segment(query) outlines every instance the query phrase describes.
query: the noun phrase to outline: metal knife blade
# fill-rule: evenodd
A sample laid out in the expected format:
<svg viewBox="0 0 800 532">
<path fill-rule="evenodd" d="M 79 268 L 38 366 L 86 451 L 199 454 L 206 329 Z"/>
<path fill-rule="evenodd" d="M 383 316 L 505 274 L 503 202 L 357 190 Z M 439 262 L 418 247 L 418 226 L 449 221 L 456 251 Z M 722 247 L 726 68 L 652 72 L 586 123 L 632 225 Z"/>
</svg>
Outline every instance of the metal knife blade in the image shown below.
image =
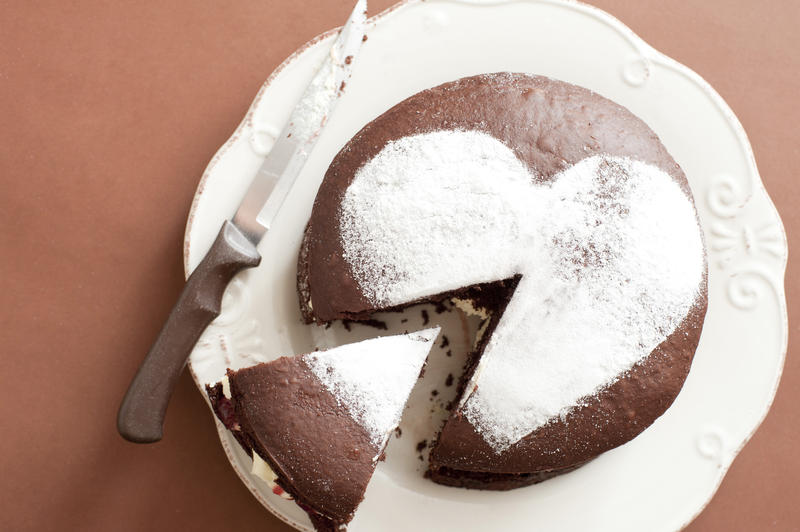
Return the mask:
<svg viewBox="0 0 800 532">
<path fill-rule="evenodd" d="M 289 119 L 250 185 L 232 220 L 235 225 L 256 245 L 268 229 L 304 165 L 326 121 L 336 104 L 352 71 L 353 58 L 358 52 L 364 39 L 366 24 L 366 0 L 359 0 L 323 62 L 292 112 Z"/>
<path fill-rule="evenodd" d="M 261 256 L 256 247 L 268 229 L 300 172 L 329 115 L 337 102 L 352 69 L 352 60 L 362 44 L 366 23 L 366 0 L 359 0 L 315 76 L 291 114 L 289 120 L 259 169 L 232 220 L 224 222 L 213 244 L 189 278 L 156 340 L 137 371 L 120 406 L 117 422 L 118 431 L 127 440 L 140 443 L 149 443 L 161 440 L 166 409 L 176 383 L 197 341 L 205 329 L 220 313 L 222 296 L 229 281 L 242 269 L 255 267 L 261 262 Z"/>
</svg>

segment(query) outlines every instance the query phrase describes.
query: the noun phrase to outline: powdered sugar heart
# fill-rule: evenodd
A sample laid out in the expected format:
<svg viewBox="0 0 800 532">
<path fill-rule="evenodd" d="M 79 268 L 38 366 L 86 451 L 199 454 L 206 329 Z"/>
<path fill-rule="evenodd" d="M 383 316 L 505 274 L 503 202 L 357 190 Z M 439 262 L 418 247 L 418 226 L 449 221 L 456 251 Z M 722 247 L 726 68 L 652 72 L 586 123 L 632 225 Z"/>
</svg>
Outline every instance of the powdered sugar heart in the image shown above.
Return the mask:
<svg viewBox="0 0 800 532">
<path fill-rule="evenodd" d="M 520 283 L 487 346 L 461 407 L 468 419 L 498 453 L 554 418 L 559 417 L 614 381 L 651 352 L 676 329 L 695 301 L 704 273 L 704 248 L 692 201 L 668 174 L 651 165 L 621 157 L 595 156 L 580 161 L 543 185 L 505 144 L 480 131 L 439 131 L 401 138 L 388 144 L 357 172 L 342 201 L 339 221 L 345 255 L 364 294 L 377 306 L 394 306 L 466 286 L 523 275 Z"/>
</svg>

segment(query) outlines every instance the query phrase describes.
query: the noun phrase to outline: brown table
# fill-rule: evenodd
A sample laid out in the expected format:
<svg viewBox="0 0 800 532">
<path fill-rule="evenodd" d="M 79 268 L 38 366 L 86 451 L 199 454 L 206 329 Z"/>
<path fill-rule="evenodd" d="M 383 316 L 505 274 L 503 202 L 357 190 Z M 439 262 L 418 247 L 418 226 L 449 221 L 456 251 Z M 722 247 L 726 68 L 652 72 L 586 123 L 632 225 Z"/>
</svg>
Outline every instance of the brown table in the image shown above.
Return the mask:
<svg viewBox="0 0 800 532">
<path fill-rule="evenodd" d="M 289 530 L 253 499 L 230 467 L 220 447 L 205 403 L 184 373 L 168 413 L 165 439 L 157 445 L 138 446 L 124 442 L 115 432 L 116 407 L 130 379 L 182 286 L 181 246 L 185 221 L 196 183 L 210 157 L 235 128 L 267 74 L 307 39 L 342 22 L 352 0 L 125 1 L 0 2 L 0 327 L 3 437 L 0 441 L 0 530 Z M 596 4 L 620 18 L 652 45 L 702 74 L 732 106 L 750 135 L 764 182 L 780 210 L 792 245 L 800 245 L 800 220 L 792 208 L 800 203 L 798 126 L 800 119 L 799 1 L 795 0 L 595 0 Z M 800 453 L 794 445 L 800 438 L 800 355 L 796 336 L 791 338 L 784 376 L 770 415 L 733 465 L 714 500 L 688 530 L 800 530 L 800 505 L 795 483 L 800 477 Z M 791 316 L 800 312 L 800 281 L 791 260 L 786 280 Z M 370 0 L 372 14 L 389 6 L 393 0 Z"/>
</svg>

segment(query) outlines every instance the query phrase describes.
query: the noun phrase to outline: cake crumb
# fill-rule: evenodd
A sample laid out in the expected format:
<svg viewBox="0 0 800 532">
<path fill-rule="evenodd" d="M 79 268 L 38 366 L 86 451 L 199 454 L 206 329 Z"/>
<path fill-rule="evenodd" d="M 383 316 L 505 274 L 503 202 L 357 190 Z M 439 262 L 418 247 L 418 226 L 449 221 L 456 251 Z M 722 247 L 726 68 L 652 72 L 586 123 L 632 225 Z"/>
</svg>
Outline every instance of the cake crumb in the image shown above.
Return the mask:
<svg viewBox="0 0 800 532">
<path fill-rule="evenodd" d="M 402 429 L 398 426 L 397 428 L 396 426 L 395 433 L 396 437 L 399 438 L 402 436 Z"/>
<path fill-rule="evenodd" d="M 348 332 L 352 330 L 352 324 L 359 324 L 365 326 L 374 328 L 380 330 L 388 330 L 387 324 L 383 321 L 375 319 L 359 320 L 360 321 L 348 320 L 344 319 L 342 323 L 344 327 Z"/>
<path fill-rule="evenodd" d="M 450 343 L 448 338 L 446 335 L 442 335 L 442 342 L 440 346 L 442 348 L 449 346 L 449 342 Z"/>
<path fill-rule="evenodd" d="M 445 386 L 452 386 L 453 382 L 454 382 L 454 378 L 451 372 L 447 377 L 445 381 Z"/>
<path fill-rule="evenodd" d="M 416 446 L 416 450 L 418 454 L 418 458 L 420 461 L 424 461 L 423 451 L 427 448 L 428 444 L 427 440 L 421 440 Z"/>
<path fill-rule="evenodd" d="M 424 326 L 428 324 L 429 322 L 429 314 L 427 310 L 423 309 L 421 312 L 421 314 L 423 321 L 422 325 Z"/>
<path fill-rule="evenodd" d="M 452 350 L 448 350 L 446 353 L 446 356 L 451 357 L 452 355 Z"/>
</svg>

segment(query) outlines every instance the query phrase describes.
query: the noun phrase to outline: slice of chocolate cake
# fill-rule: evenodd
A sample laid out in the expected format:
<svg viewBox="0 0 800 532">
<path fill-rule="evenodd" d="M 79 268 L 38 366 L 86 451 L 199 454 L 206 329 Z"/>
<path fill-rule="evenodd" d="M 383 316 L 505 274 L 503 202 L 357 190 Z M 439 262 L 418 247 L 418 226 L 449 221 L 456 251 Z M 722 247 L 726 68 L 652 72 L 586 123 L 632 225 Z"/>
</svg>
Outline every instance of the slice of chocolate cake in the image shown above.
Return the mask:
<svg viewBox="0 0 800 532">
<path fill-rule="evenodd" d="M 308 514 L 318 531 L 342 530 L 353 517 L 391 434 L 399 423 L 402 411 L 438 333 L 438 327 L 410 334 L 377 338 L 324 351 L 293 357 L 285 357 L 237 371 L 228 370 L 227 379 L 207 389 L 214 412 L 253 459 L 253 473 L 269 484 L 274 493 L 295 500 Z"/>
<path fill-rule="evenodd" d="M 461 381 L 460 396 L 431 453 L 430 477 L 438 483 L 477 488 L 507 489 L 533 483 L 573 469 L 640 434 L 670 406 L 684 383 L 699 341 L 707 304 L 707 268 L 703 238 L 686 176 L 651 129 L 627 109 L 584 88 L 540 76 L 500 73 L 463 78 L 413 95 L 365 126 L 334 158 L 319 189 L 302 244 L 298 268 L 300 306 L 307 321 L 368 318 L 372 312 L 402 308 L 418 302 L 451 299 L 467 311 L 481 314 L 485 321 Z"/>
</svg>

